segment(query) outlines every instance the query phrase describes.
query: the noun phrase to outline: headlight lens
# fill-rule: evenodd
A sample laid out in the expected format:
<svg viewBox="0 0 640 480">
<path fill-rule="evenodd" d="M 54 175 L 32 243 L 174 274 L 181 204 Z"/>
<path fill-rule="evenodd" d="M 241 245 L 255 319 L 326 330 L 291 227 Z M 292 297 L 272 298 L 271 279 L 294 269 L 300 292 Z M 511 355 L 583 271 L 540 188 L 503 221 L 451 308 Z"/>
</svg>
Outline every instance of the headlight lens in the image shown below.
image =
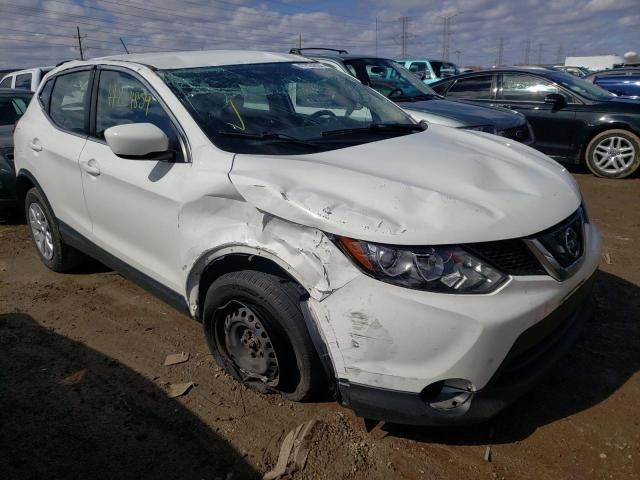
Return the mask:
<svg viewBox="0 0 640 480">
<path fill-rule="evenodd" d="M 494 126 L 490 125 L 480 125 L 482 126 L 467 127 L 466 129 L 468 130 L 479 131 L 492 134 L 496 134 L 497 132 L 496 128 Z"/>
<path fill-rule="evenodd" d="M 407 288 L 446 293 L 488 293 L 494 290 L 506 280 L 507 276 L 482 260 L 458 246 L 410 247 L 387 245 L 357 240 L 345 237 L 338 237 L 338 243 L 342 250 L 367 274 L 382 281 Z"/>
</svg>

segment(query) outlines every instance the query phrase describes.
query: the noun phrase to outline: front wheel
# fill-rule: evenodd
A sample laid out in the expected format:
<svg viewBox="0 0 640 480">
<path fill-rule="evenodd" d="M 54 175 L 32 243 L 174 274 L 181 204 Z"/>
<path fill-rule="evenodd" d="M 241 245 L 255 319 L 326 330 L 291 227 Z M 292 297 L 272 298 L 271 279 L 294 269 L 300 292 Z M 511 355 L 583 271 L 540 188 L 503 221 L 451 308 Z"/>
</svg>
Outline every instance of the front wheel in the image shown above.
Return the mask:
<svg viewBox="0 0 640 480">
<path fill-rule="evenodd" d="M 291 400 L 298 401 L 306 399 L 322 386 L 324 374 L 307 329 L 300 306 L 301 293 L 291 281 L 276 275 L 257 271 L 246 270 L 225 274 L 215 280 L 208 290 L 203 308 L 203 324 L 208 345 L 217 363 L 233 377 L 261 393 L 276 392 Z"/>
<path fill-rule="evenodd" d="M 586 163 L 591 172 L 600 177 L 611 178 L 624 178 L 629 176 L 635 172 L 640 165 L 640 138 L 633 133 L 626 130 L 618 129 L 614 129 L 605 131 L 595 136 L 588 145 L 585 154 Z"/>
</svg>

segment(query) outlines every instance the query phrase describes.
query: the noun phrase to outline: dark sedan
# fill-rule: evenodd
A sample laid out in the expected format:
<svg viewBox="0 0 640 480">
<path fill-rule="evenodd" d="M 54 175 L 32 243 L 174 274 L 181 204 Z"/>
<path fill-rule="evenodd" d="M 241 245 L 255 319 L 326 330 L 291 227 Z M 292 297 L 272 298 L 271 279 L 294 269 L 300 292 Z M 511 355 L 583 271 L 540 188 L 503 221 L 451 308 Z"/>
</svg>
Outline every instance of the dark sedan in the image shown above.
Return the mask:
<svg viewBox="0 0 640 480">
<path fill-rule="evenodd" d="M 640 98 L 640 68 L 635 67 L 631 68 L 619 68 L 595 72 L 584 77 L 584 80 L 591 82 L 619 96 L 627 96 Z"/>
<path fill-rule="evenodd" d="M 0 89 L 0 217 L 4 217 L 9 209 L 15 208 L 15 175 L 13 159 L 13 130 L 16 123 L 25 111 L 31 98 L 32 94 L 30 91 L 18 89 Z"/>
<path fill-rule="evenodd" d="M 354 77 L 395 102 L 416 119 L 452 127 L 481 131 L 494 134 L 530 145 L 533 141 L 532 131 L 524 116 L 503 108 L 490 108 L 486 106 L 479 106 L 469 102 L 445 100 L 434 92 L 415 75 L 393 60 L 375 57 L 351 55 L 342 49 L 335 53 L 308 55 L 308 57 Z M 290 53 L 301 54 L 301 50 L 330 50 L 332 49 L 293 49 Z"/>
<path fill-rule="evenodd" d="M 536 141 L 532 146 L 563 163 L 579 164 L 584 162 L 593 173 L 599 176 L 613 178 L 628 177 L 640 167 L 640 100 L 619 97 L 593 84 L 561 71 L 539 68 L 518 68 L 510 67 L 470 73 L 447 79 L 431 85 L 434 90 L 448 98 L 470 100 L 483 105 L 506 107 L 524 114 L 533 128 Z"/>
</svg>

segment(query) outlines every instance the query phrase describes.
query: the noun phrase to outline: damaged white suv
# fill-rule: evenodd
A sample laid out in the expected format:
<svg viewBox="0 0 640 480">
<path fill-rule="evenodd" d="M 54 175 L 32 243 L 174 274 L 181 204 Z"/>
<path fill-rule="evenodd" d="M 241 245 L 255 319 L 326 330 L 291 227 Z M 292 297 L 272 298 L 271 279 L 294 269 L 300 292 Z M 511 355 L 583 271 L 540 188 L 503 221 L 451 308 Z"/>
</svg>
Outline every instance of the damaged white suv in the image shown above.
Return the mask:
<svg viewBox="0 0 640 480">
<path fill-rule="evenodd" d="M 575 181 L 560 165 L 530 148 L 496 136 L 415 122 L 391 101 L 333 69 L 297 56 L 267 53 L 216 51 L 130 55 L 67 63 L 49 73 L 15 130 L 15 158 L 18 188 L 41 260 L 54 271 L 69 270 L 88 253 L 203 321 L 205 336 L 217 361 L 235 378 L 261 391 L 275 391 L 293 400 L 308 398 L 313 392 L 332 388 L 339 401 L 364 417 L 404 423 L 443 424 L 474 422 L 491 417 L 528 388 L 572 342 L 590 311 L 589 296 L 599 258 L 600 237 L 586 215 Z"/>
</svg>

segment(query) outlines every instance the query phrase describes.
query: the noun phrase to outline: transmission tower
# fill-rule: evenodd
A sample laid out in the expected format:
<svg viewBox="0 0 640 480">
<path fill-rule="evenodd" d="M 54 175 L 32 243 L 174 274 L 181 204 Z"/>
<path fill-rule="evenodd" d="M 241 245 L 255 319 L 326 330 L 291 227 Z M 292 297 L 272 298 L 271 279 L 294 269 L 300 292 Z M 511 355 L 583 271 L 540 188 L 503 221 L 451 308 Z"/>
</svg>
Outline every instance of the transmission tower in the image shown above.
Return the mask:
<svg viewBox="0 0 640 480">
<path fill-rule="evenodd" d="M 531 40 L 527 39 L 525 47 L 524 62 L 522 62 L 526 65 L 528 65 L 530 61 L 531 44 Z"/>
<path fill-rule="evenodd" d="M 501 66 L 503 63 L 504 43 L 504 37 L 500 37 L 499 43 L 498 54 L 496 65 L 497 66 Z"/>
<path fill-rule="evenodd" d="M 538 64 L 542 64 L 543 50 L 544 43 L 543 42 L 539 42 L 538 45 Z"/>
<path fill-rule="evenodd" d="M 408 27 L 410 18 L 406 16 L 399 18 L 399 20 L 401 23 L 401 35 L 400 39 L 401 43 L 401 58 L 404 59 L 407 57 L 407 45 L 409 36 Z"/>
<path fill-rule="evenodd" d="M 558 47 L 556 57 L 556 63 L 559 64 L 564 64 L 564 47 L 562 41 Z"/>
<path fill-rule="evenodd" d="M 442 60 L 449 60 L 450 45 L 451 28 L 451 19 L 458 15 L 458 13 L 448 15 L 439 15 L 443 20 L 443 28 L 442 51 Z"/>
<path fill-rule="evenodd" d="M 455 50 L 454 52 L 456 55 L 456 65 L 460 66 L 461 54 L 462 52 L 459 50 Z"/>
</svg>

